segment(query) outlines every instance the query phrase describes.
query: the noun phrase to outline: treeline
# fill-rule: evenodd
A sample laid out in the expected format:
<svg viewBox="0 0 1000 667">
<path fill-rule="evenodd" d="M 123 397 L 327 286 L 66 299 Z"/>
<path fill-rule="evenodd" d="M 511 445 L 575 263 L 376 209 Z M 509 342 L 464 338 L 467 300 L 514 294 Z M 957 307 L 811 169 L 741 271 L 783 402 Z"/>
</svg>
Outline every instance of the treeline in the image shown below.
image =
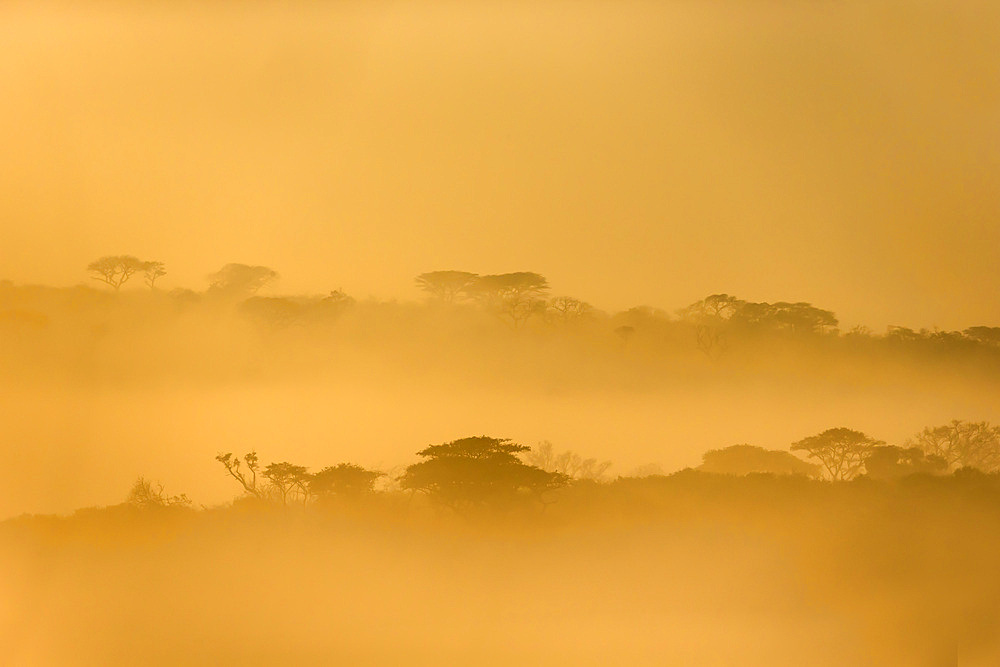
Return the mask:
<svg viewBox="0 0 1000 667">
<path fill-rule="evenodd" d="M 255 451 L 239 456 L 227 452 L 215 458 L 241 491 L 238 502 L 277 506 L 323 504 L 361 500 L 381 495 L 419 494 L 431 504 L 460 512 L 534 507 L 542 509 L 558 500 L 560 491 L 579 485 L 615 485 L 638 479 L 666 477 L 657 469 L 638 470 L 628 476 L 610 476 L 611 462 L 585 458 L 572 451 L 557 452 L 547 441 L 532 448 L 504 439 L 478 435 L 427 447 L 417 452 L 420 461 L 397 471 L 370 470 L 353 463 L 341 463 L 312 472 L 305 466 L 284 461 L 263 464 Z M 1000 480 L 1000 428 L 985 422 L 956 422 L 924 429 L 901 445 L 890 445 L 848 427 L 829 429 L 791 444 L 789 450 L 773 450 L 742 444 L 705 452 L 702 465 L 669 476 L 697 474 L 738 476 L 795 477 L 814 482 L 849 482 L 864 478 L 881 482 L 897 482 L 908 478 L 957 476 L 967 478 Z M 128 504 L 144 507 L 189 506 L 187 495 L 171 496 L 144 478 L 139 478 L 128 495 Z"/>
<path fill-rule="evenodd" d="M 1000 326 L 974 326 L 961 331 L 918 330 L 892 325 L 881 335 L 863 326 L 841 331 L 836 313 L 802 302 L 751 302 L 726 294 L 714 294 L 672 312 L 655 307 L 639 306 L 615 313 L 603 312 L 580 298 L 553 293 L 545 276 L 532 272 L 481 275 L 473 272 L 448 270 L 423 273 L 415 277 L 415 284 L 426 296 L 427 315 L 483 313 L 512 329 L 604 331 L 619 346 L 674 344 L 695 347 L 713 360 L 725 357 L 741 345 L 772 341 L 840 342 L 851 349 L 885 348 L 934 354 L 967 353 L 995 355 L 1000 349 Z M 168 273 L 164 262 L 143 260 L 127 255 L 101 257 L 86 267 L 92 278 L 116 292 L 142 275 L 148 288 L 176 309 L 218 305 L 236 306 L 240 316 L 270 331 L 329 323 L 353 310 L 358 317 L 374 309 L 413 310 L 411 305 L 394 302 L 360 301 L 337 288 L 321 296 L 259 296 L 259 291 L 279 280 L 279 273 L 270 267 L 231 263 L 206 276 L 207 287 L 200 292 L 185 288 L 161 291 L 156 281 Z M 74 311 L 108 307 L 107 297 L 85 287 L 58 289 L 18 285 L 0 280 L 0 332 L 41 330 L 52 325 L 53 312 L 64 306 Z"/>
</svg>

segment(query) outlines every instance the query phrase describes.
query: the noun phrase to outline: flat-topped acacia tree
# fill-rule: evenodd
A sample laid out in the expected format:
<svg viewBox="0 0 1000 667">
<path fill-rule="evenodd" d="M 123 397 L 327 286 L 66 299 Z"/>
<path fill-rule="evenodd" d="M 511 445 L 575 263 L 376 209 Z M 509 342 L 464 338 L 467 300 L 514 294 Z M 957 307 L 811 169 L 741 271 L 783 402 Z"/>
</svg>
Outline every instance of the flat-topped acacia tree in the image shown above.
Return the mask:
<svg viewBox="0 0 1000 667">
<path fill-rule="evenodd" d="M 886 443 L 874 439 L 861 432 L 842 427 L 827 430 L 819 434 L 805 438 L 791 445 L 791 451 L 804 451 L 811 458 L 818 459 L 832 480 L 839 481 L 850 480 L 863 472 L 866 460 L 872 449 Z"/>
<path fill-rule="evenodd" d="M 118 255 L 116 256 L 104 256 L 90 263 L 87 268 L 88 272 L 93 273 L 92 278 L 108 285 L 117 290 L 137 272 L 144 271 L 149 263 L 130 255 Z"/>
<path fill-rule="evenodd" d="M 526 499 L 534 500 L 544 504 L 543 493 L 566 484 L 570 479 L 561 473 L 549 472 L 523 462 L 516 455 L 530 449 L 506 439 L 479 436 L 465 438 L 442 444 L 430 446 L 418 452 L 423 460 L 408 467 L 400 479 L 401 488 L 426 493 L 435 501 L 456 510 L 511 507 Z"/>
</svg>

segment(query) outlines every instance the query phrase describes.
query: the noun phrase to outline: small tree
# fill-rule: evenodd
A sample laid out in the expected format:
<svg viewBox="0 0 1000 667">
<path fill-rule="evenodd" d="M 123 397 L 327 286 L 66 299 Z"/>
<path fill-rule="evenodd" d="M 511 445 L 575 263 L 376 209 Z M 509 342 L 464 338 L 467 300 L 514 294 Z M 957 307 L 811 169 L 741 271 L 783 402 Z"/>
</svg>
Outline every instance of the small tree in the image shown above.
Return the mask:
<svg viewBox="0 0 1000 667">
<path fill-rule="evenodd" d="M 552 298 L 547 305 L 551 318 L 563 324 L 568 324 L 582 320 L 592 315 L 594 310 L 591 305 L 578 299 L 566 296 Z"/>
<path fill-rule="evenodd" d="M 157 261 L 149 261 L 144 262 L 143 269 L 146 285 L 151 289 L 155 289 L 155 281 L 166 274 L 165 266 L 163 262 Z"/>
<path fill-rule="evenodd" d="M 151 482 L 140 476 L 133 485 L 126 498 L 126 504 L 145 509 L 164 507 L 188 507 L 191 503 L 186 494 L 174 495 L 167 495 L 162 484 Z"/>
<path fill-rule="evenodd" d="M 444 444 L 429 446 L 417 454 L 425 459 L 408 467 L 400 480 L 401 488 L 424 492 L 436 501 L 456 510 L 509 507 L 524 497 L 532 498 L 544 504 L 543 493 L 567 484 L 568 478 L 563 474 L 546 471 L 520 461 L 516 455 L 530 448 L 505 439 L 481 436 L 465 438 Z"/>
<path fill-rule="evenodd" d="M 134 274 L 145 269 L 146 263 L 131 255 L 118 255 L 101 257 L 88 265 L 87 270 L 93 274 L 92 278 L 108 285 L 117 290 Z"/>
<path fill-rule="evenodd" d="M 263 500 L 267 498 L 267 490 L 262 484 L 258 484 L 258 474 L 260 470 L 258 455 L 254 450 L 244 456 L 242 460 L 238 457 L 234 457 L 232 453 L 219 454 L 215 457 L 225 468 L 228 474 L 237 481 L 248 495 Z"/>
<path fill-rule="evenodd" d="M 819 460 L 831 478 L 838 481 L 852 479 L 863 471 L 865 460 L 873 447 L 884 444 L 860 432 L 845 428 L 834 428 L 804 439 L 792 444 L 791 451 L 805 451 L 809 457 Z"/>
</svg>

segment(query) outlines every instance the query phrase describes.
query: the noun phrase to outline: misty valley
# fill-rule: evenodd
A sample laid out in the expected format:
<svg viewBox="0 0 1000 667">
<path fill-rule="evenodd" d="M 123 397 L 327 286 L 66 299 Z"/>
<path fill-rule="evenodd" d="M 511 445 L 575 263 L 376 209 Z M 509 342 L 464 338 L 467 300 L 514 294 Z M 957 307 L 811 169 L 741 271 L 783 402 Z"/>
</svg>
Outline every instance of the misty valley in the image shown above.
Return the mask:
<svg viewBox="0 0 1000 667">
<path fill-rule="evenodd" d="M 753 303 L 720 293 L 672 311 L 642 306 L 608 314 L 570 296 L 554 296 L 544 275 L 434 271 L 416 277 L 424 299 L 408 302 L 358 299 L 336 289 L 323 296 L 262 296 L 281 282 L 272 268 L 229 263 L 201 290 L 158 288 L 165 264 L 112 255 L 90 266 L 107 289 L 0 284 L 5 437 L 19 446 L 4 473 L 0 541 L 5 567 L 2 643 L 12 664 L 290 664 L 549 664 L 984 664 L 997 660 L 1000 581 L 993 564 L 1000 542 L 1000 427 L 991 426 L 1000 357 L 1000 329 L 982 326 L 960 331 L 839 329 L 836 314 L 806 303 Z"/>
<path fill-rule="evenodd" d="M 93 0 L 3 0 L 0 4 L 0 667 L 348 666 L 993 667 L 1000 665 L 1000 72 L 1000 3 L 995 0 Z"/>
</svg>

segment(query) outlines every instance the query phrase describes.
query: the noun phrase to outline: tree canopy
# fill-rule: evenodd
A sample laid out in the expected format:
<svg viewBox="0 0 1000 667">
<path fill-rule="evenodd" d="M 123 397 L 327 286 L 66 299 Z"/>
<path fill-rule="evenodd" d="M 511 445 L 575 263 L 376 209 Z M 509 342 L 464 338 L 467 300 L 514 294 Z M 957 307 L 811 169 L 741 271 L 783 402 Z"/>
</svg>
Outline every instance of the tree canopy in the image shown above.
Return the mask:
<svg viewBox="0 0 1000 667">
<path fill-rule="evenodd" d="M 209 291 L 238 297 L 256 294 L 259 290 L 279 277 L 278 273 L 269 267 L 249 265 L 237 263 L 231 263 L 225 265 L 218 271 L 209 275 L 208 279 L 210 284 Z"/>
<path fill-rule="evenodd" d="M 873 447 L 885 444 L 868 436 L 861 432 L 842 427 L 827 430 L 819 434 L 805 438 L 791 445 L 791 451 L 804 451 L 811 458 L 818 459 L 832 480 L 849 480 L 860 474 L 864 469 L 865 460 Z"/>
<path fill-rule="evenodd" d="M 115 256 L 105 256 L 98 259 L 88 265 L 87 270 L 93 274 L 92 278 L 119 290 L 136 272 L 145 271 L 150 262 L 146 262 L 131 255 L 117 255 Z M 162 269 L 163 264 L 157 262 L 160 266 Z"/>
<path fill-rule="evenodd" d="M 787 451 L 781 450 L 771 450 L 747 444 L 739 444 L 720 449 L 707 451 L 703 456 L 703 463 L 698 469 L 705 472 L 721 474 L 742 475 L 753 473 L 796 474 L 817 478 L 821 476 L 820 466 L 803 461 Z"/>
<path fill-rule="evenodd" d="M 541 501 L 543 492 L 563 486 L 568 480 L 567 476 L 523 463 L 516 455 L 530 448 L 505 439 L 480 436 L 465 438 L 442 444 L 429 446 L 418 453 L 424 460 L 409 466 L 400 479 L 401 488 L 427 493 L 435 500 L 454 509 L 481 507 L 507 507 L 526 497 Z"/>
</svg>

